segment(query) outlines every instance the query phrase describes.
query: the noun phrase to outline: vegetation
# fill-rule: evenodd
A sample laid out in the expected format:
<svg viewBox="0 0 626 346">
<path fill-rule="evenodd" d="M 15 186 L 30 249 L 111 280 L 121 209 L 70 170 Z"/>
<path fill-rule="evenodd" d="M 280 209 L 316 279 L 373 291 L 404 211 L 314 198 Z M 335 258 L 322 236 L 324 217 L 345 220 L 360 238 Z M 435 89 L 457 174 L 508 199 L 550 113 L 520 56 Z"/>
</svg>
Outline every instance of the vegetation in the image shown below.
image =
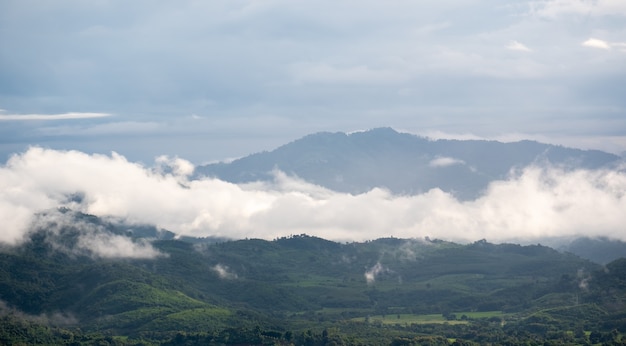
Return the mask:
<svg viewBox="0 0 626 346">
<path fill-rule="evenodd" d="M 304 235 L 291 236 L 269 241 L 253 239 L 213 243 L 200 241 L 156 240 L 152 244 L 164 255 L 151 259 L 101 259 L 48 246 L 45 235 L 35 232 L 30 241 L 19 247 L 5 248 L 0 254 L 0 296 L 3 301 L 0 329 L 0 344 L 131 345 L 259 344 L 330 345 L 374 344 L 387 345 L 572 344 L 624 344 L 626 336 L 626 258 L 602 266 L 540 245 L 491 244 L 485 241 L 462 245 L 436 240 L 408 240 L 389 238 L 360 243 L 342 244 Z M 77 234 L 68 230 L 57 238 L 71 248 Z"/>
</svg>

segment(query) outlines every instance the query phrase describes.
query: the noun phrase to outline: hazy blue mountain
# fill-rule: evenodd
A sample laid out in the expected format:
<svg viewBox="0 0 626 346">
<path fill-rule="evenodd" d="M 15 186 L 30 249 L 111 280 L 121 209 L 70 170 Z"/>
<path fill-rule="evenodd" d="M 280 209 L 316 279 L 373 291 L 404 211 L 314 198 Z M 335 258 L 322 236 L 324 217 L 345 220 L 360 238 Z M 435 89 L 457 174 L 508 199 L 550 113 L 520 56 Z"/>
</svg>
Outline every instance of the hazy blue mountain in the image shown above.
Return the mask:
<svg viewBox="0 0 626 346">
<path fill-rule="evenodd" d="M 626 242 L 602 237 L 596 238 L 582 237 L 574 240 L 568 244 L 566 244 L 559 248 L 561 250 L 570 252 L 582 258 L 585 258 L 601 264 L 606 264 L 620 258 L 626 258 Z"/>
<path fill-rule="evenodd" d="M 620 161 L 619 156 L 595 150 L 581 150 L 529 141 L 509 143 L 480 140 L 433 140 L 406 133 L 400 133 L 390 128 L 378 128 L 372 130 L 350 134 L 325 132 L 309 135 L 268 152 L 261 152 L 227 163 L 217 163 L 197 167 L 195 175 L 216 177 L 230 182 L 239 183 L 273 179 L 272 171 L 276 169 L 336 191 L 352 193 L 363 193 L 375 187 L 384 187 L 397 194 L 416 194 L 437 187 L 462 199 L 474 199 L 493 180 L 505 178 L 512 169 L 525 167 L 529 165 L 550 163 L 568 168 L 598 168 Z"/>
</svg>

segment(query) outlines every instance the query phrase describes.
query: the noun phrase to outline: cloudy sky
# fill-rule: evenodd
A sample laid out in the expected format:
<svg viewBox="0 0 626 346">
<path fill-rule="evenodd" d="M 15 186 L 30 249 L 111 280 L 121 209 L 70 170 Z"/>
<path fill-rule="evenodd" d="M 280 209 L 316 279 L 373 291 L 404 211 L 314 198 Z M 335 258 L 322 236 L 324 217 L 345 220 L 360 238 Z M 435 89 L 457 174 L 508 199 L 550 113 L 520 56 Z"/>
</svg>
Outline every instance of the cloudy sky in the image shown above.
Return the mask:
<svg viewBox="0 0 626 346">
<path fill-rule="evenodd" d="M 214 1 L 2 0 L 0 4 L 0 214 L 0 243 L 21 243 L 35 213 L 63 206 L 100 216 L 154 224 L 180 234 L 267 238 L 304 233 L 340 240 L 362 240 L 384 236 L 415 237 L 428 236 L 467 242 L 483 238 L 493 241 L 535 240 L 547 237 L 602 235 L 626 240 L 626 170 L 570 171 L 530 166 L 501 181 L 494 181 L 480 198 L 462 202 L 437 188 L 416 196 L 394 196 L 379 188 L 360 195 L 339 194 L 279 173 L 273 183 L 238 185 L 212 179 L 188 180 L 193 165 L 268 150 L 317 131 L 354 131 L 383 126 L 436 138 L 533 139 L 575 147 L 600 149 L 616 153 L 626 153 L 626 1 L 622 0 L 405 0 L 369 1 L 218 0 Z M 84 196 L 78 203 L 70 196 Z"/>
<path fill-rule="evenodd" d="M 488 0 L 294 1 L 281 0 L 155 1 L 4 0 L 0 6 L 0 162 L 34 144 L 57 149 L 76 149 L 91 153 L 117 152 L 133 160 L 151 162 L 160 154 L 177 155 L 198 163 L 236 157 L 277 146 L 316 131 L 352 131 L 381 126 L 437 137 L 475 137 L 507 140 L 527 138 L 620 153 L 626 149 L 626 2 L 620 0 Z"/>
</svg>

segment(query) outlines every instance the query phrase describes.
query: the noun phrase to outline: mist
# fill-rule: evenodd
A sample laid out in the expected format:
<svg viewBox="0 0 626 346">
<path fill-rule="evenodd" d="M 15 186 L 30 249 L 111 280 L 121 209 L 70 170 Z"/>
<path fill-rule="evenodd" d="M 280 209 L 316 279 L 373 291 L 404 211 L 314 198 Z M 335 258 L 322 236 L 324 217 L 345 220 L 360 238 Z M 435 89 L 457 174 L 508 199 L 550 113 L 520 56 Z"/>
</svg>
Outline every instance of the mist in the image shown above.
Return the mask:
<svg viewBox="0 0 626 346">
<path fill-rule="evenodd" d="M 52 249 L 73 256 L 88 256 L 94 258 L 123 258 L 150 259 L 166 255 L 155 249 L 147 239 L 133 239 L 125 235 L 115 233 L 108 227 L 82 219 L 75 213 L 65 210 L 53 210 L 35 214 L 26 230 L 26 234 L 38 233 Z M 22 239 L 28 238 L 21 234 Z"/>
<path fill-rule="evenodd" d="M 59 312 L 48 314 L 31 315 L 10 306 L 4 301 L 0 299 L 0 316 L 10 315 L 11 316 L 15 316 L 28 321 L 45 325 L 54 326 L 70 326 L 75 325 L 79 323 L 78 319 L 72 314 Z"/>
<path fill-rule="evenodd" d="M 476 200 L 460 201 L 450 194 L 436 188 L 419 195 L 399 196 L 379 188 L 356 195 L 335 192 L 277 171 L 273 182 L 239 185 L 211 178 L 190 180 L 194 165 L 181 158 L 160 157 L 150 166 L 132 162 L 114 152 L 110 155 L 88 154 L 77 151 L 61 151 L 33 147 L 23 153 L 13 155 L 0 169 L 0 217 L 4 220 L 0 234 L 0 242 L 14 246 L 25 241 L 35 214 L 43 210 L 62 207 L 102 217 L 114 217 L 131 224 L 152 224 L 180 235 L 200 237 L 213 236 L 238 239 L 247 238 L 272 239 L 286 235 L 303 233 L 337 241 L 359 241 L 383 237 L 420 238 L 427 237 L 467 243 L 482 239 L 494 242 L 515 242 L 532 241 L 548 237 L 599 236 L 626 240 L 626 167 L 609 170 L 584 170 L 566 171 L 550 166 L 531 166 L 511 172 L 506 180 L 494 181 Z M 142 244 L 130 244 L 117 238 L 90 233 L 82 238 L 81 245 L 106 257 L 120 254 L 107 254 L 106 248 L 129 249 L 148 256 L 155 255 Z"/>
</svg>

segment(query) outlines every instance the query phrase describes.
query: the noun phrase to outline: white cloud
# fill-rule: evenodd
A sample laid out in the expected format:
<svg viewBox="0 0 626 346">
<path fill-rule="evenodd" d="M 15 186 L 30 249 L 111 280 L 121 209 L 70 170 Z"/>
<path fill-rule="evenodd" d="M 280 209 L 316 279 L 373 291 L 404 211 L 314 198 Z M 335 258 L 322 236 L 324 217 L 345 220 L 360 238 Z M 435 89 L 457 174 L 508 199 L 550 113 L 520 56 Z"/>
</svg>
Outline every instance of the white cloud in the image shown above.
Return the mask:
<svg viewBox="0 0 626 346">
<path fill-rule="evenodd" d="M 381 262 L 377 262 L 373 267 L 367 270 L 364 274 L 367 284 L 373 284 L 375 281 L 377 276 L 388 271 L 389 270 L 379 263 Z"/>
<path fill-rule="evenodd" d="M 33 148 L 23 154 L 12 157 L 5 166 L 0 168 L 0 211 L 4 220 L 0 241 L 12 244 L 20 242 L 34 212 L 64 205 L 94 215 L 116 217 L 143 224 L 150 223 L 180 234 L 195 236 L 245 237 L 271 239 L 290 234 L 305 233 L 335 240 L 366 240 L 391 235 L 404 238 L 420 238 L 425 236 L 465 242 L 484 238 L 491 241 L 530 240 L 546 237 L 582 235 L 595 236 L 603 235 L 626 240 L 623 226 L 626 219 L 626 171 L 564 171 L 554 168 L 530 167 L 512 174 L 509 179 L 492 183 L 483 196 L 476 200 L 462 202 L 437 188 L 415 196 L 395 196 L 379 188 L 360 195 L 338 193 L 280 174 L 274 184 L 253 184 L 241 186 L 213 179 L 186 181 L 188 167 L 163 173 L 131 162 L 116 154 L 110 156 L 90 155 L 75 151 L 65 152 Z M 84 244 L 99 243 L 126 248 L 131 245 L 119 239 L 87 239 Z M 84 196 L 81 203 L 67 202 L 67 196 L 78 192 Z"/>
<path fill-rule="evenodd" d="M 105 258 L 154 258 L 162 255 L 159 251 L 155 249 L 146 241 L 134 241 L 129 237 L 107 233 L 96 232 L 79 236 L 77 247 L 78 246 L 89 251 L 98 257 Z"/>
<path fill-rule="evenodd" d="M 609 50 L 615 47 L 616 48 L 623 52 L 626 52 L 626 43 L 622 42 L 610 42 L 594 38 L 589 38 L 589 39 L 585 41 L 580 45 L 593 48 L 597 48 L 607 50 Z"/>
<path fill-rule="evenodd" d="M 105 113 L 91 113 L 69 112 L 71 113 L 53 114 L 0 114 L 0 121 L 36 121 L 34 120 L 42 121 L 65 120 L 85 119 L 89 119 L 107 117 L 111 116 L 111 114 Z"/>
<path fill-rule="evenodd" d="M 454 165 L 462 164 L 466 163 L 462 160 L 449 157 L 439 157 L 434 159 L 429 162 L 429 166 L 434 168 L 439 167 L 446 167 Z"/>
<path fill-rule="evenodd" d="M 588 47 L 604 49 L 608 50 L 611 49 L 611 45 L 607 42 L 599 39 L 591 38 L 582 43 L 582 45 Z"/>
<path fill-rule="evenodd" d="M 511 41 L 506 47 L 507 49 L 516 51 L 531 52 L 532 50 L 525 45 L 517 41 Z"/>
<path fill-rule="evenodd" d="M 187 177 L 191 175 L 195 168 L 192 163 L 186 160 L 177 157 L 173 158 L 166 156 L 160 156 L 155 159 L 156 167 L 156 171 L 160 174 L 166 174 L 170 172 L 175 176 L 183 177 Z"/>
<path fill-rule="evenodd" d="M 45 212 L 31 215 L 32 221 L 25 230 L 32 232 L 42 232 L 47 243 L 57 250 L 72 255 L 84 255 L 102 258 L 153 258 L 164 255 L 157 250 L 145 239 L 134 240 L 126 236 L 114 233 L 102 225 L 94 224 L 84 220 L 73 212 L 62 212 L 54 210 L 46 210 Z M 74 245 L 66 239 L 72 235 L 76 241 Z M 71 206 L 76 202 L 70 202 Z M 9 240 L 8 243 L 16 243 Z"/>
<path fill-rule="evenodd" d="M 237 274 L 231 271 L 231 269 L 227 266 L 220 264 L 218 264 L 212 267 L 213 271 L 215 271 L 221 279 L 231 280 L 239 278 Z"/>
</svg>

